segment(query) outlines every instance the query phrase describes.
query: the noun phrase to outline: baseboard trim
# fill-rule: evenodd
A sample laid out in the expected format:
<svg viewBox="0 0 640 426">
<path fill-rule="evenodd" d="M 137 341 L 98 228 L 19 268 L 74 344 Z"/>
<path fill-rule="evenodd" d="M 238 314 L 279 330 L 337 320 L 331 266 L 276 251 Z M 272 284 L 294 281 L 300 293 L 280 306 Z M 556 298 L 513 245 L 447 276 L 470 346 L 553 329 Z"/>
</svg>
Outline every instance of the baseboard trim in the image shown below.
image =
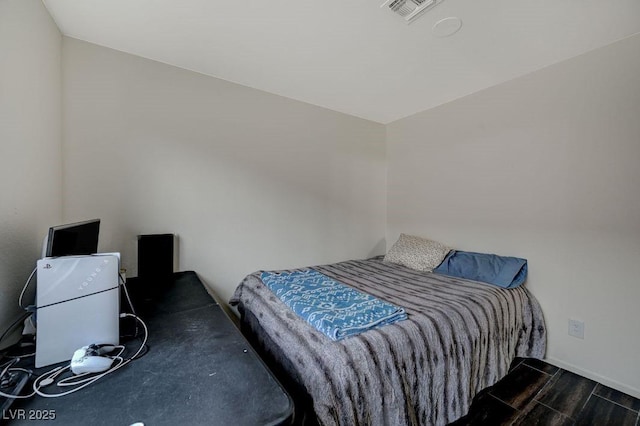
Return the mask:
<svg viewBox="0 0 640 426">
<path fill-rule="evenodd" d="M 634 397 L 640 399 L 640 390 L 619 382 L 600 375 L 591 371 L 583 369 L 579 367 L 555 358 L 551 357 L 544 360 L 547 362 L 555 366 L 583 376 L 589 379 L 594 380 L 604 385 L 612 388 Z"/>
</svg>

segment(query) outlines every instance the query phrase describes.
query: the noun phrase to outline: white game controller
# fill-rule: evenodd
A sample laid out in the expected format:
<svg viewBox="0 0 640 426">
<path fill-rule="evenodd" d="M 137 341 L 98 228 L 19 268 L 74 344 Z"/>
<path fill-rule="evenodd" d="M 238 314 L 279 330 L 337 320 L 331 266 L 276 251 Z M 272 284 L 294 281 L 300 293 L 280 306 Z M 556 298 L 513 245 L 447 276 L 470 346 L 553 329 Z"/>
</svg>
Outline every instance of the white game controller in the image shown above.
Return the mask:
<svg viewBox="0 0 640 426">
<path fill-rule="evenodd" d="M 110 345 L 103 346 L 93 345 L 85 346 L 75 351 L 70 364 L 71 371 L 76 375 L 84 373 L 97 373 L 107 371 L 112 365 L 114 360 L 110 357 L 100 356 L 114 350 L 114 346 Z"/>
</svg>

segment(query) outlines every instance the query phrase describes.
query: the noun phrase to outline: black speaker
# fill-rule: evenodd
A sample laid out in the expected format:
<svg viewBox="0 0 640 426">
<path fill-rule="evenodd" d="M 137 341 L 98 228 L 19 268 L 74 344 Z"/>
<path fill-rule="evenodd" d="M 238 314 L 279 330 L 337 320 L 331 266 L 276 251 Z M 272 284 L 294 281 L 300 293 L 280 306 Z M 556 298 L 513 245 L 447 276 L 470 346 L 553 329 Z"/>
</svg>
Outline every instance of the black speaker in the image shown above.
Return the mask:
<svg viewBox="0 0 640 426">
<path fill-rule="evenodd" d="M 153 234 L 151 235 L 138 235 L 138 278 L 146 284 L 154 284 L 152 283 L 165 284 L 171 282 L 173 276 L 174 258 L 174 234 Z"/>
</svg>

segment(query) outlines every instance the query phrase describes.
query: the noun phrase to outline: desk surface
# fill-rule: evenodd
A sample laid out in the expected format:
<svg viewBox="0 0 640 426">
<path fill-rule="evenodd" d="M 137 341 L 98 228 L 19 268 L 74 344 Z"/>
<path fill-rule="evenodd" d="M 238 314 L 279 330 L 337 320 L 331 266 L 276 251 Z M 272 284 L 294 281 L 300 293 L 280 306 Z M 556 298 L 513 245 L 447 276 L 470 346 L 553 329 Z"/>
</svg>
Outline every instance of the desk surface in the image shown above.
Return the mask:
<svg viewBox="0 0 640 426">
<path fill-rule="evenodd" d="M 50 424 L 113 424 L 128 425 L 140 421 L 147 425 L 190 425 L 211 424 L 229 425 L 289 424 L 292 420 L 293 406 L 290 398 L 217 303 L 211 298 L 194 272 L 175 273 L 175 279 L 144 318 L 149 330 L 148 353 L 90 386 L 73 394 L 58 398 L 45 398 L 38 396 L 26 401 L 16 401 L 10 410 L 24 409 L 28 416 L 29 410 L 55 410 L 56 421 L 41 421 Z M 128 349 L 137 348 L 138 340 L 128 342 Z M 28 420 L 13 421 L 9 424 L 34 424 Z"/>
</svg>

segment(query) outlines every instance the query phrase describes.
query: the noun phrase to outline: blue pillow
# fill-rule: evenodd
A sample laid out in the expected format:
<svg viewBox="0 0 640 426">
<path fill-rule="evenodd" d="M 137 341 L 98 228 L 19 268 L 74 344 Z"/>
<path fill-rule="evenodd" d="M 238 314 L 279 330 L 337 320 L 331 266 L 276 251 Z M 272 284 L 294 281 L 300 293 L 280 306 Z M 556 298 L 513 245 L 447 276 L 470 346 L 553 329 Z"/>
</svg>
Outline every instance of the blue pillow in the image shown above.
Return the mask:
<svg viewBox="0 0 640 426">
<path fill-rule="evenodd" d="M 519 286 L 526 280 L 527 272 L 527 260 L 522 258 L 500 256 L 493 254 L 476 253 L 452 250 L 438 267 L 433 272 L 441 274 L 483 282 L 506 288 L 514 288 Z"/>
</svg>

